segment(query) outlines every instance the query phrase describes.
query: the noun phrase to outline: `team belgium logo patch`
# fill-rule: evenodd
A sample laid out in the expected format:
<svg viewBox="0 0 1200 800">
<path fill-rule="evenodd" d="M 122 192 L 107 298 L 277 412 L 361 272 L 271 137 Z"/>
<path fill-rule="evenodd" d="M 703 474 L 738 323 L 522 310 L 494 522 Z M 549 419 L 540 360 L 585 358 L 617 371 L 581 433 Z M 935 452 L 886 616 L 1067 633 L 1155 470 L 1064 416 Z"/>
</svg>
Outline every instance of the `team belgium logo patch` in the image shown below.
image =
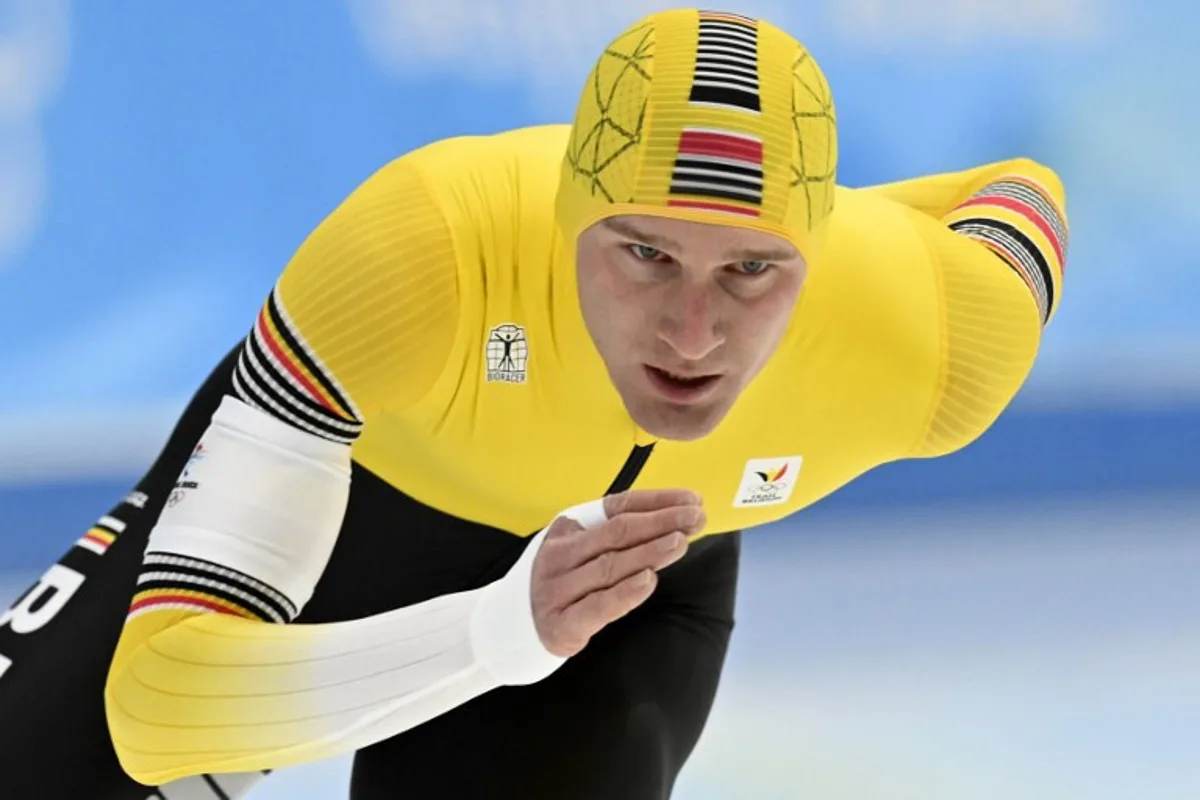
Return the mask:
<svg viewBox="0 0 1200 800">
<path fill-rule="evenodd" d="M 738 492 L 733 503 L 734 507 L 754 507 L 780 504 L 787 501 L 795 488 L 803 459 L 799 456 L 759 459 L 751 459 L 746 464 Z"/>
</svg>

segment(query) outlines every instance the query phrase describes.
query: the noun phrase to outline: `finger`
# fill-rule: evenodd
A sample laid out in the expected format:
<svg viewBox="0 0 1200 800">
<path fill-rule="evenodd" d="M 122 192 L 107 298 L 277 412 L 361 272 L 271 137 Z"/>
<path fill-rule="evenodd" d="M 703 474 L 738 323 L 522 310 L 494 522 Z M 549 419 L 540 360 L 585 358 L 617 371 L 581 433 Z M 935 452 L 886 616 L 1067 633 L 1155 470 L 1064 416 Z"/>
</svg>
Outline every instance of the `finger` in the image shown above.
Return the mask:
<svg viewBox="0 0 1200 800">
<path fill-rule="evenodd" d="M 563 608 L 598 590 L 609 588 L 646 569 L 660 570 L 679 560 L 686 552 L 688 545 L 687 535 L 676 531 L 629 549 L 616 551 L 606 551 L 572 571 L 558 577 L 554 589 L 554 606 Z"/>
<path fill-rule="evenodd" d="M 565 544 L 562 563 L 568 569 L 573 569 L 590 561 L 604 552 L 630 549 L 676 531 L 689 535 L 701 531 L 705 521 L 704 509 L 694 505 L 687 505 L 647 512 L 624 513 L 593 529 L 573 537 Z"/>
<path fill-rule="evenodd" d="M 583 638 L 589 638 L 605 626 L 624 616 L 644 602 L 652 593 L 657 584 L 657 577 L 655 571 L 647 569 L 628 577 L 614 586 L 591 593 L 564 609 L 560 618 L 566 629 Z"/>
<path fill-rule="evenodd" d="M 633 512 L 648 512 L 675 506 L 692 505 L 701 505 L 701 499 L 696 493 L 683 489 L 662 489 L 658 490 L 632 490 L 603 497 L 604 511 L 610 520 L 621 514 Z"/>
<path fill-rule="evenodd" d="M 564 516 L 559 516 L 554 519 L 549 526 L 547 533 L 546 539 L 556 539 L 569 537 L 585 529 L 577 521 L 572 518 Z"/>
<path fill-rule="evenodd" d="M 577 535 L 585 529 L 570 517 L 558 517 L 551 523 L 536 555 L 533 567 L 534 571 L 549 576 L 561 574 L 573 566 L 572 546 L 570 546 L 571 538 Z"/>
</svg>

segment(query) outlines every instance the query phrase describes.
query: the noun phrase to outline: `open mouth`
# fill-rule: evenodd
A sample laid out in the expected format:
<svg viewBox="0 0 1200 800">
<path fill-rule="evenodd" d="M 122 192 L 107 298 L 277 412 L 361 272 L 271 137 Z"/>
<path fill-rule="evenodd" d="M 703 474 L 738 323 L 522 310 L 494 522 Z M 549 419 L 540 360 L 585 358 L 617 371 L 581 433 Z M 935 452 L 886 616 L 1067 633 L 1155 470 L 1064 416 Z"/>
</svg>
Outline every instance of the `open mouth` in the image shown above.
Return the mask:
<svg viewBox="0 0 1200 800">
<path fill-rule="evenodd" d="M 659 392 L 670 399 L 677 401 L 698 400 L 712 388 L 719 380 L 721 376 L 717 374 L 699 375 L 679 375 L 663 369 L 647 365 L 645 369 L 652 383 Z"/>
</svg>

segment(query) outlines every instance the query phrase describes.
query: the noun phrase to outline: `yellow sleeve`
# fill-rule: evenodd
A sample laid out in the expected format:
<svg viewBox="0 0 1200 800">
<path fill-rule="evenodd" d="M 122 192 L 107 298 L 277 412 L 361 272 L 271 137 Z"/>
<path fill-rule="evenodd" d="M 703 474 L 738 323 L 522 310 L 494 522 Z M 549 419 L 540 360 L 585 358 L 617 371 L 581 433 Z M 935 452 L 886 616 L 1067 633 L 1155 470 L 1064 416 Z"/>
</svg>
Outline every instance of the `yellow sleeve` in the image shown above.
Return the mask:
<svg viewBox="0 0 1200 800">
<path fill-rule="evenodd" d="M 447 223 L 415 164 L 408 157 L 392 162 L 365 182 L 316 228 L 292 258 L 263 307 L 244 346 L 233 380 L 239 398 L 299 429 L 333 441 L 353 442 L 367 418 L 381 410 L 402 408 L 418 400 L 435 382 L 448 357 L 457 324 L 457 275 L 453 239 Z"/>
<path fill-rule="evenodd" d="M 348 445 L 376 413 L 414 403 L 434 384 L 448 357 L 458 320 L 457 270 L 451 230 L 413 162 L 403 157 L 374 174 L 325 219 L 295 253 L 263 306 L 240 354 L 233 387 L 240 399 L 274 418 L 299 444 L 292 450 L 273 439 L 252 452 L 278 459 L 243 482 L 247 496 L 239 507 L 233 494 L 214 496 L 214 481 L 199 479 L 222 525 L 199 533 L 231 542 L 229 554 L 210 559 L 155 551 L 155 532 L 110 669 L 106 691 L 110 729 L 122 763 L 134 778 L 150 783 L 222 768 L 246 758 L 268 765 L 314 750 L 305 735 L 322 729 L 287 723 L 292 710 L 284 700 L 263 699 L 271 688 L 254 682 L 255 675 L 306 686 L 313 667 L 300 659 L 289 662 L 287 648 L 313 643 L 307 652 L 322 653 L 321 640 L 308 629 L 283 626 L 298 614 L 298 603 L 260 575 L 235 568 L 260 533 L 251 522 L 244 537 L 236 515 L 251 507 L 279 516 L 288 496 L 317 480 L 348 481 Z M 188 469 L 211 468 L 223 456 L 203 451 L 203 439 Z M 215 699 L 222 683 L 241 686 L 247 697 Z M 345 503 L 320 524 L 335 535 Z M 291 557 L 282 548 L 268 552 L 267 560 Z M 196 685 L 206 686 L 211 696 L 196 696 Z M 234 457 L 234 468 L 246 469 L 247 460 Z M 315 455 L 332 449 L 337 457 Z M 243 433 L 236 442 L 253 441 Z"/>
<path fill-rule="evenodd" d="M 1037 354 L 1042 330 L 1054 314 L 1060 299 L 1068 239 L 1063 186 L 1053 171 L 1025 158 L 965 172 L 912 181 L 892 187 L 876 187 L 922 213 L 912 215 L 932 256 L 941 294 L 943 372 L 925 433 L 912 456 L 927 457 L 951 453 L 977 439 L 1002 413 L 1025 381 Z"/>
<path fill-rule="evenodd" d="M 407 730 L 500 685 L 478 654 L 479 642 L 471 633 L 472 620 L 484 599 L 484 590 L 440 596 L 416 605 L 362 619 L 324 624 L 271 625 L 223 614 L 208 614 L 182 619 L 156 635 L 129 666 L 111 674 L 105 697 L 111 738 L 122 767 L 131 778 L 146 785 L 159 785 L 197 774 L 258 771 L 329 759 L 367 746 Z M 150 617 L 139 617 L 129 623 L 135 625 Z"/>
</svg>

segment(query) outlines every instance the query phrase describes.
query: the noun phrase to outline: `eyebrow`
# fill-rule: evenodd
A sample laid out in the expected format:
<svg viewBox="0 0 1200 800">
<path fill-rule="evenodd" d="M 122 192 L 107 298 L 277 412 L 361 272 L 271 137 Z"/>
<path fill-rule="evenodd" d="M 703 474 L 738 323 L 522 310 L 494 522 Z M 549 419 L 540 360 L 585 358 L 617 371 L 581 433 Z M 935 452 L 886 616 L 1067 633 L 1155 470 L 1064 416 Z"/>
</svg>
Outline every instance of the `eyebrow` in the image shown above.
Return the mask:
<svg viewBox="0 0 1200 800">
<path fill-rule="evenodd" d="M 674 239 L 638 229 L 636 226 L 615 218 L 608 218 L 601 223 L 611 231 L 659 249 L 680 251 L 685 248 Z M 728 251 L 722 256 L 724 261 L 763 261 L 767 262 L 786 261 L 799 257 L 798 251 L 790 247 L 778 248 L 741 248 Z"/>
<path fill-rule="evenodd" d="M 792 248 L 777 248 L 775 249 L 740 249 L 726 252 L 723 260 L 732 261 L 763 261 L 767 262 L 786 261 L 796 258 L 800 255 Z"/>
<path fill-rule="evenodd" d="M 648 232 L 642 231 L 629 223 L 616 219 L 610 218 L 605 220 L 601 223 L 611 231 L 654 247 L 658 249 L 665 249 L 683 250 L 682 245 L 673 239 Z"/>
</svg>

